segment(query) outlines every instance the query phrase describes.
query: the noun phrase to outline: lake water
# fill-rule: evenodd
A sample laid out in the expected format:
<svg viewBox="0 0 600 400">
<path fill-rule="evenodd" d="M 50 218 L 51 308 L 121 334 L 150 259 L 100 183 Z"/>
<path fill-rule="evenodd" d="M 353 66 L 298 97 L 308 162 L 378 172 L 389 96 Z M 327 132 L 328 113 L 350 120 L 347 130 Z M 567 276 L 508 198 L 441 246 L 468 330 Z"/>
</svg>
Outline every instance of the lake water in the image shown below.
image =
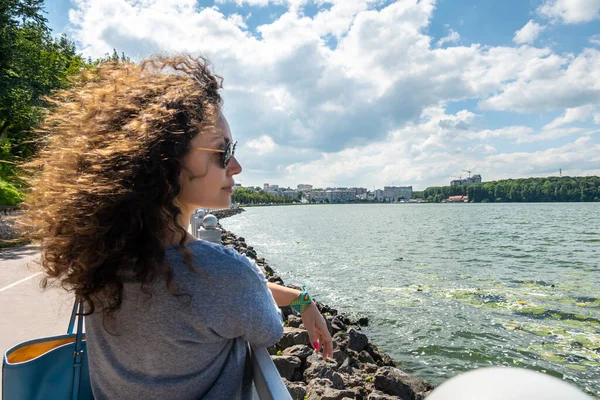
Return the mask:
<svg viewBox="0 0 600 400">
<path fill-rule="evenodd" d="M 371 324 L 366 330 L 372 342 L 398 362 L 403 370 L 437 384 L 465 370 L 492 365 L 518 366 L 543 371 L 572 383 L 589 393 L 600 397 L 600 204 L 586 203 L 521 204 L 457 204 L 323 205 L 248 208 L 246 212 L 220 221 L 225 228 L 246 239 L 286 282 L 307 285 L 313 297 L 341 311 L 368 316 Z"/>
</svg>

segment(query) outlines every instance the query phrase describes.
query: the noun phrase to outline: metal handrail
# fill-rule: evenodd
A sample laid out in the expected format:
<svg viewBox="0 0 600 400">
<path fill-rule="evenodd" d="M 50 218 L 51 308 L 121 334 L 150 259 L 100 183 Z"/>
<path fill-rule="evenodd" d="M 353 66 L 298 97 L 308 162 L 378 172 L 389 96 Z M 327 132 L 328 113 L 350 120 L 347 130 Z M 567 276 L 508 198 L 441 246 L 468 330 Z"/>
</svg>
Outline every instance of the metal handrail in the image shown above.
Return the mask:
<svg viewBox="0 0 600 400">
<path fill-rule="evenodd" d="M 255 388 L 260 400 L 293 400 L 270 356 L 265 347 L 256 347 L 249 345 L 249 349 L 253 371 L 253 380 Z"/>
<path fill-rule="evenodd" d="M 284 383 L 267 350 L 263 347 L 254 347 L 248 343 L 248 350 L 250 357 L 253 376 L 253 383 L 260 400 L 293 400 Z M 197 223 L 192 214 L 191 228 L 193 236 L 198 237 L 202 234 Z M 221 234 L 216 235 L 207 235 L 205 239 L 213 239 L 215 242 L 220 243 Z M 214 230 L 219 228 L 210 228 Z"/>
</svg>

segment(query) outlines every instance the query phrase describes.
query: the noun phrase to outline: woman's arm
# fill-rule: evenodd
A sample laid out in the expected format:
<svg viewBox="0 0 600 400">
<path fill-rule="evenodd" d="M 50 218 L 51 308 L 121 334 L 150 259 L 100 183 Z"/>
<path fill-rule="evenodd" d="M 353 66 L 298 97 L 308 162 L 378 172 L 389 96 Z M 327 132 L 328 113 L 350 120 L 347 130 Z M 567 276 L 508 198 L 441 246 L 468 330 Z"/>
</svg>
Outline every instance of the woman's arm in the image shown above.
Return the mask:
<svg viewBox="0 0 600 400">
<path fill-rule="evenodd" d="M 317 350 L 322 349 L 324 359 L 331 358 L 333 353 L 332 339 L 324 318 L 320 313 L 316 305 L 313 301 L 301 315 L 303 323 L 309 335 L 310 340 L 313 346 Z M 300 295 L 301 291 L 294 289 L 285 287 L 271 282 L 267 282 L 267 286 L 271 292 L 276 304 L 280 307 L 287 306 Z"/>
<path fill-rule="evenodd" d="M 283 307 L 287 306 L 300 295 L 301 291 L 276 284 L 277 283 L 267 282 L 267 285 L 271 292 L 276 303 L 279 307 Z"/>
</svg>

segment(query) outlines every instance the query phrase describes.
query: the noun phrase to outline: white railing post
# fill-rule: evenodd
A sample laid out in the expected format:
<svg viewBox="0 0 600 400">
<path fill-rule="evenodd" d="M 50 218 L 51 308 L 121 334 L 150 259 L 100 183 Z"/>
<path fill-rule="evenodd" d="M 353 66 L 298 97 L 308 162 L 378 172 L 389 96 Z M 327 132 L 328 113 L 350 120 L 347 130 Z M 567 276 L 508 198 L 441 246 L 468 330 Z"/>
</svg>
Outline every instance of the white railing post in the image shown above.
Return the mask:
<svg viewBox="0 0 600 400">
<path fill-rule="evenodd" d="M 206 213 L 204 209 L 196 209 L 192 214 L 190 224 L 190 232 L 194 237 L 198 238 L 198 231 L 201 227 L 202 225 L 202 221 Z"/>
<path fill-rule="evenodd" d="M 220 244 L 221 242 L 221 229 L 216 227 L 218 222 L 216 216 L 209 214 L 203 217 L 202 227 L 198 231 L 198 238 L 207 241 Z"/>
</svg>

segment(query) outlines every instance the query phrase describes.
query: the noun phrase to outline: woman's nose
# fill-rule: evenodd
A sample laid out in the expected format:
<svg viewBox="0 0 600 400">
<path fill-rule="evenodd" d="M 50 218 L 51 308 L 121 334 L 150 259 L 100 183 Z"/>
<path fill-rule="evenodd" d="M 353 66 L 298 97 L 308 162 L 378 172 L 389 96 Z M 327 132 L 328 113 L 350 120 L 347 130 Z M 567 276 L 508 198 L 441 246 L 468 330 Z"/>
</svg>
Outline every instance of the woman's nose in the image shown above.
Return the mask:
<svg viewBox="0 0 600 400">
<path fill-rule="evenodd" d="M 242 167 L 235 156 L 232 156 L 228 165 L 227 171 L 230 176 L 236 175 L 242 172 Z"/>
</svg>

